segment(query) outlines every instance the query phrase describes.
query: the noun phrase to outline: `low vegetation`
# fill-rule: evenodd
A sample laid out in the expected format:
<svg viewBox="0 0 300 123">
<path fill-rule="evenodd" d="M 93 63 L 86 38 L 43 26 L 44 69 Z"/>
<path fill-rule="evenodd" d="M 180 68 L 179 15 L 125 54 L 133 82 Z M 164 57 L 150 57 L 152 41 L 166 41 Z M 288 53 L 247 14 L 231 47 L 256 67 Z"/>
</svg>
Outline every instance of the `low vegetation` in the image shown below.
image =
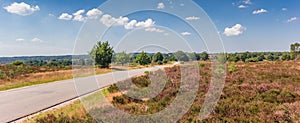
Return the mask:
<svg viewBox="0 0 300 123">
<path fill-rule="evenodd" d="M 219 101 L 212 113 L 205 119 L 201 121 L 198 120 L 198 115 L 204 101 L 205 94 L 208 90 L 211 76 L 211 62 L 200 62 L 199 64 L 201 84 L 199 86 L 198 93 L 196 99 L 188 111 L 178 122 L 300 122 L 300 110 L 299 106 L 300 102 L 300 66 L 300 62 L 290 61 L 265 61 L 267 62 L 249 63 L 238 62 L 228 64 L 228 69 L 225 86 Z M 147 100 L 139 100 L 133 99 L 124 95 L 116 94 L 120 92 L 117 87 L 113 85 L 104 90 L 106 96 L 114 106 L 126 112 L 133 114 L 148 114 L 158 112 L 162 110 L 172 102 L 176 96 L 177 91 L 180 86 L 180 67 L 173 67 L 171 68 L 166 68 L 165 70 L 168 76 L 168 80 L 162 92 L 154 98 Z M 89 119 L 87 120 L 82 120 L 79 122 L 96 122 L 87 113 L 80 108 L 76 111 L 81 115 L 77 115 L 73 113 L 68 114 L 68 116 L 58 115 L 66 110 L 70 110 L 70 106 L 81 104 L 78 102 L 75 104 L 56 110 L 42 114 L 30 120 L 32 122 L 47 122 L 54 117 L 60 121 L 73 122 L 72 117 L 77 117 L 74 119 Z M 132 79 L 137 86 L 143 87 L 148 86 L 149 82 L 147 76 L 152 73 L 147 72 L 144 76 L 137 77 Z"/>
</svg>

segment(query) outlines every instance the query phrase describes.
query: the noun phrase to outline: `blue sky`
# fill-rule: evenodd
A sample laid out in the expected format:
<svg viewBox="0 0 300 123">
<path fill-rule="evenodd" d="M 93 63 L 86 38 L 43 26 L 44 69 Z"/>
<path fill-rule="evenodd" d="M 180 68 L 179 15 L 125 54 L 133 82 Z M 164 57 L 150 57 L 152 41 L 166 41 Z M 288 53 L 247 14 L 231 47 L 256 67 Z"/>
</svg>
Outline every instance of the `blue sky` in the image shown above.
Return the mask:
<svg viewBox="0 0 300 123">
<path fill-rule="evenodd" d="M 223 42 L 226 53 L 227 52 L 260 51 L 289 51 L 289 44 L 300 41 L 300 24 L 299 20 L 300 16 L 300 0 L 288 0 L 290 1 L 279 0 L 193 0 L 197 5 L 205 11 L 198 9 L 193 9 L 191 2 L 187 0 L 154 0 L 139 2 L 133 2 L 134 0 L 124 0 L 121 2 L 114 2 L 102 0 L 68 0 L 0 0 L 0 56 L 11 56 L 54 55 L 73 54 L 75 46 L 75 54 L 85 53 L 92 47 L 96 40 L 107 40 L 115 47 L 117 51 L 126 51 L 131 52 L 144 50 L 153 52 L 165 49 L 169 52 L 180 50 L 201 52 L 205 50 L 213 51 L 215 48 L 210 46 L 211 40 L 202 39 L 194 28 L 199 24 L 200 35 L 215 35 L 210 33 L 218 33 Z M 211 23 L 216 27 L 215 32 L 211 29 L 210 23 L 204 21 L 208 16 L 211 20 Z M 127 15 L 121 14 L 127 10 L 138 10 Z M 168 12 L 178 13 L 181 17 L 169 13 Z M 108 28 L 107 32 L 103 35 L 103 31 Z M 209 33 L 205 33 L 206 30 L 213 32 Z M 207 12 L 207 17 L 202 13 Z M 144 8 L 148 10 L 140 10 Z"/>
</svg>

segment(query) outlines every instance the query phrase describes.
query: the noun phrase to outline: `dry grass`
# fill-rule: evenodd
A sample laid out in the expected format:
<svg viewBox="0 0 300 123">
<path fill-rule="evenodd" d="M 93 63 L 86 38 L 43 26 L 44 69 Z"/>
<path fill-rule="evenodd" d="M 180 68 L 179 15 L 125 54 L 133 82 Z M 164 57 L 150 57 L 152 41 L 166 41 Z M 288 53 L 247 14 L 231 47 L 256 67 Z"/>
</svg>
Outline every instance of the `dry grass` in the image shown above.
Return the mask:
<svg viewBox="0 0 300 123">
<path fill-rule="evenodd" d="M 34 85 L 47 83 L 56 81 L 63 80 L 71 79 L 73 78 L 73 72 L 75 73 L 79 70 L 58 70 L 60 71 L 46 72 L 33 73 L 23 76 L 21 76 L 17 78 L 9 80 L 0 80 L 0 91 L 2 91 L 17 88 Z M 85 73 L 77 77 L 80 77 L 92 75 L 95 74 L 93 73 L 100 74 L 107 73 L 113 71 L 109 69 L 95 69 L 95 72 L 93 71 L 80 69 L 80 73 Z"/>
</svg>

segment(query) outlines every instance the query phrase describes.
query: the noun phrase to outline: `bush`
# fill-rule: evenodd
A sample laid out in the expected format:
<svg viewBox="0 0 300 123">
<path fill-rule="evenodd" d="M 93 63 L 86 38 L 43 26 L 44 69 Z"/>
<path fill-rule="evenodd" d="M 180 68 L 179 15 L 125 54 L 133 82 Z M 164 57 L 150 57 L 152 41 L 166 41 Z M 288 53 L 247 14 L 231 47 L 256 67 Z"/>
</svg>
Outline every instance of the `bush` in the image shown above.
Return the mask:
<svg viewBox="0 0 300 123">
<path fill-rule="evenodd" d="M 18 60 L 12 63 L 12 64 L 16 66 L 24 65 L 25 64 L 21 61 Z"/>
<path fill-rule="evenodd" d="M 150 56 L 148 56 L 143 50 L 143 52 L 139 54 L 136 58 L 135 62 L 141 65 L 147 65 L 151 63 L 151 61 Z"/>
<path fill-rule="evenodd" d="M 2 70 L 0 70 L 0 79 L 6 79 L 7 77 L 6 73 L 2 72 Z"/>
<path fill-rule="evenodd" d="M 118 104 L 125 104 L 126 103 L 124 98 L 121 96 L 115 96 L 117 97 L 113 97 L 113 103 Z"/>
<path fill-rule="evenodd" d="M 200 67 L 204 67 L 206 65 L 204 63 L 200 62 L 198 66 Z"/>
<path fill-rule="evenodd" d="M 162 61 L 158 61 L 157 63 L 158 65 L 162 65 L 164 63 Z"/>
<path fill-rule="evenodd" d="M 233 63 L 229 65 L 228 71 L 231 73 L 237 71 L 237 69 L 234 63 Z"/>
</svg>

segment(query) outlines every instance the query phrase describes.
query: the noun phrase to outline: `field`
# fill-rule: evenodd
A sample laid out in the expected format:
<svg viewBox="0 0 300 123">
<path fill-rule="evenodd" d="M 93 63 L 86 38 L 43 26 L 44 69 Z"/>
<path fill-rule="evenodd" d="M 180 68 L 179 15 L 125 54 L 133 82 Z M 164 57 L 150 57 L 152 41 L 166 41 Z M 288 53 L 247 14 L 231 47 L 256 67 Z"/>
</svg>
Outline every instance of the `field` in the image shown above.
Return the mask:
<svg viewBox="0 0 300 123">
<path fill-rule="evenodd" d="M 201 82 L 198 88 L 198 92 L 195 100 L 189 109 L 178 122 L 300 122 L 300 68 L 300 62 L 290 61 L 274 61 L 272 62 L 244 63 L 243 62 L 233 63 L 228 63 L 227 66 L 228 66 L 225 86 L 221 95 L 221 98 L 212 112 L 207 118 L 201 121 L 198 120 L 199 112 L 203 104 L 205 96 L 209 88 L 211 73 L 211 63 L 207 62 L 199 62 L 200 74 L 200 78 Z M 140 100 L 133 99 L 121 94 L 114 84 L 103 91 L 107 99 L 116 107 L 128 113 L 142 115 L 155 113 L 161 111 L 173 101 L 177 95 L 181 79 L 179 67 L 165 68 L 168 80 L 162 92 L 157 96 L 152 99 Z M 62 108 L 42 113 L 24 122 L 57 122 L 61 121 L 68 122 L 96 122 L 86 112 L 78 100 L 73 104 Z M 139 87 L 146 87 L 150 84 L 149 79 L 149 72 L 140 77 L 132 78 L 133 83 Z M 108 110 L 107 114 L 113 113 Z M 93 111 L 97 110 L 97 108 L 90 110 Z"/>
</svg>

